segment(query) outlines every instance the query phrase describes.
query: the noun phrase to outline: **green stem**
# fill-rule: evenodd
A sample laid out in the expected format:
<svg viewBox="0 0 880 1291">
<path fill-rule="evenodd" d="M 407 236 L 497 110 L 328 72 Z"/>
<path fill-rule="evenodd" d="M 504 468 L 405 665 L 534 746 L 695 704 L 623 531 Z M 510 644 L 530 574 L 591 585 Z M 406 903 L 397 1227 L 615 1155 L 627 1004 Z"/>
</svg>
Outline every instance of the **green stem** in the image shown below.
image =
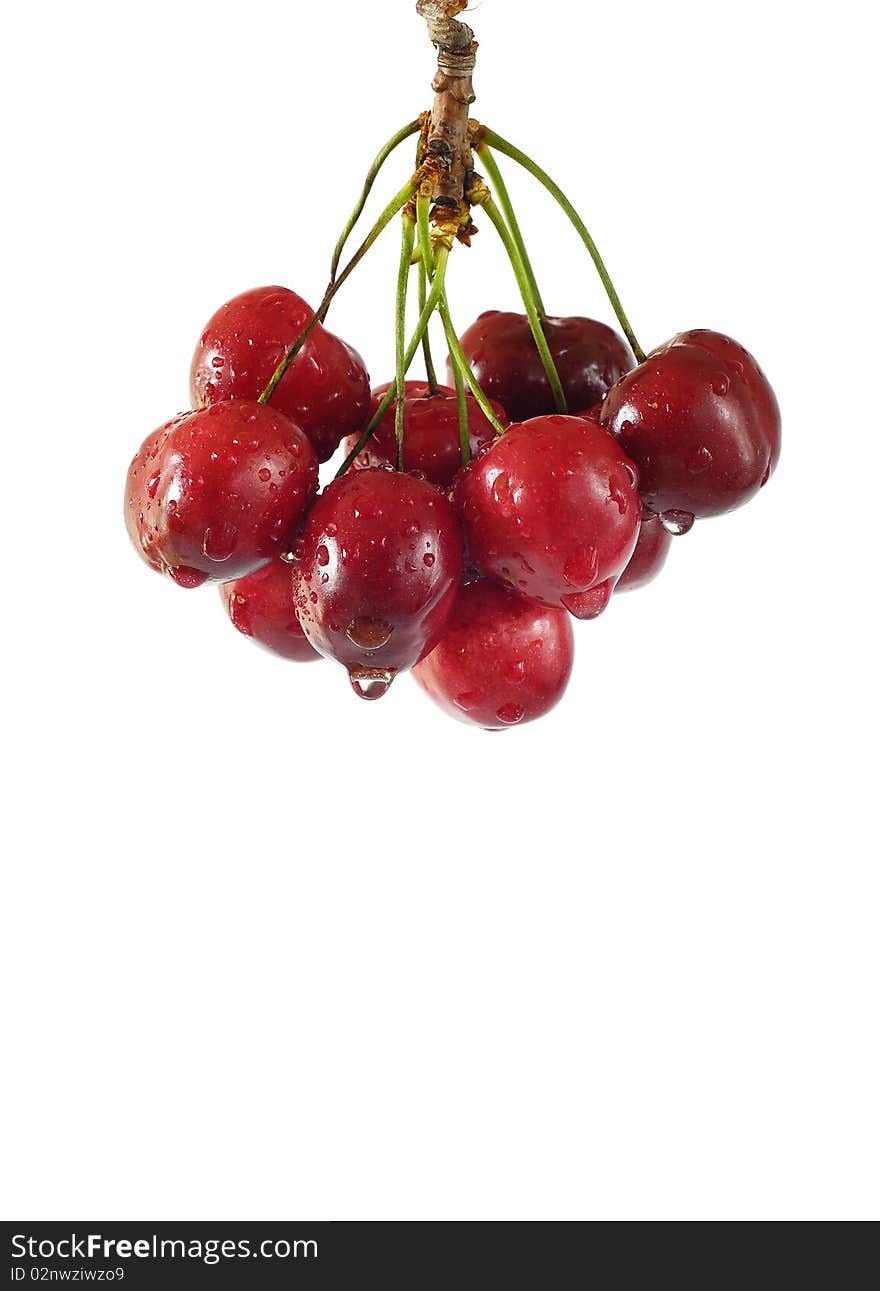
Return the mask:
<svg viewBox="0 0 880 1291">
<path fill-rule="evenodd" d="M 456 393 L 459 425 L 460 451 L 462 464 L 466 465 L 471 459 L 469 413 L 467 403 L 467 393 L 465 379 L 458 365 L 452 362 L 453 374 Z"/>
<path fill-rule="evenodd" d="M 554 197 L 571 221 L 588 251 L 598 272 L 620 325 L 626 336 L 638 361 L 643 362 L 645 355 L 636 338 L 623 308 L 616 290 L 594 241 L 575 208 L 559 187 L 542 168 L 527 155 L 503 138 L 485 127 L 481 127 L 480 145 L 487 144 L 514 160 L 535 177 Z"/>
<path fill-rule="evenodd" d="M 458 374 L 459 379 L 467 383 L 477 403 L 498 435 L 503 434 L 505 428 L 498 419 L 492 406 L 476 379 L 468 363 L 451 320 L 445 286 L 441 290 L 438 306 L 454 375 Z M 436 288 L 438 269 L 435 273 L 434 254 L 431 243 L 429 216 L 430 199 L 420 194 L 416 202 L 417 225 L 422 261 Z M 445 252 L 444 262 L 449 253 L 442 242 L 438 245 L 437 258 L 438 266 L 441 252 Z"/>
<path fill-rule="evenodd" d="M 348 240 L 364 209 L 376 179 L 382 167 L 394 150 L 403 142 L 421 129 L 421 120 L 416 120 L 401 128 L 382 148 L 374 160 L 367 174 L 361 195 L 335 247 L 331 263 L 330 282 L 334 282 L 343 251 Z"/>
<path fill-rule="evenodd" d="M 281 380 L 314 329 L 325 318 L 331 302 L 341 287 L 372 246 L 388 224 L 413 196 L 417 182 L 412 178 L 404 188 L 399 191 L 385 209 L 362 244 L 337 279 L 329 285 L 319 308 L 279 363 L 257 402 L 267 405 Z"/>
<path fill-rule="evenodd" d="M 415 239 L 415 222 L 410 212 L 404 211 L 402 226 L 401 251 L 397 282 L 395 313 L 396 398 L 395 411 L 395 432 L 397 467 L 399 471 L 403 471 L 404 441 L 405 384 L 406 303 Z"/>
<path fill-rule="evenodd" d="M 434 258 L 430 230 L 430 198 L 420 193 L 416 200 L 416 208 L 418 239 L 423 265 L 430 279 L 434 274 Z"/>
<path fill-rule="evenodd" d="M 486 198 L 482 204 L 500 237 L 510 260 L 520 291 L 534 341 L 539 353 L 552 393 L 557 413 L 567 413 L 567 405 L 564 391 L 541 324 L 540 316 L 527 275 L 514 240 L 499 209 L 491 198 Z"/>
<path fill-rule="evenodd" d="M 422 341 L 423 357 L 430 391 L 433 396 L 438 393 L 439 385 L 433 360 L 429 332 L 426 328 Z M 418 300 L 420 312 L 424 307 L 427 298 L 428 277 L 424 262 L 420 258 L 418 268 Z"/>
<path fill-rule="evenodd" d="M 477 151 L 496 197 L 518 252 L 539 314 L 542 319 L 546 317 L 546 312 L 525 242 L 503 177 L 493 155 L 488 147 L 480 147 Z"/>
<path fill-rule="evenodd" d="M 490 402 L 477 381 L 465 355 L 451 320 L 445 288 L 441 294 L 438 310 L 444 327 L 450 358 L 454 372 L 458 372 L 460 379 L 466 381 L 478 405 L 498 435 L 503 435 L 505 428 L 499 420 Z"/>
<path fill-rule="evenodd" d="M 436 395 L 439 389 L 439 385 L 433 360 L 430 336 L 430 327 L 425 329 L 422 340 L 423 356 L 429 388 L 432 395 Z M 428 284 L 428 273 L 423 255 L 419 256 L 418 271 L 418 299 L 420 311 L 424 309 L 427 296 Z M 423 161 L 424 135 L 420 135 L 417 148 L 416 159 L 416 173 L 419 173 Z"/>
<path fill-rule="evenodd" d="M 444 245 L 438 249 L 435 273 L 430 292 L 404 356 L 404 373 L 408 371 L 421 342 L 424 331 L 432 315 L 438 307 L 444 288 L 449 251 Z M 335 478 L 340 478 L 346 472 L 372 436 L 386 414 L 396 396 L 396 381 L 385 394 L 370 422 L 337 472 Z"/>
</svg>

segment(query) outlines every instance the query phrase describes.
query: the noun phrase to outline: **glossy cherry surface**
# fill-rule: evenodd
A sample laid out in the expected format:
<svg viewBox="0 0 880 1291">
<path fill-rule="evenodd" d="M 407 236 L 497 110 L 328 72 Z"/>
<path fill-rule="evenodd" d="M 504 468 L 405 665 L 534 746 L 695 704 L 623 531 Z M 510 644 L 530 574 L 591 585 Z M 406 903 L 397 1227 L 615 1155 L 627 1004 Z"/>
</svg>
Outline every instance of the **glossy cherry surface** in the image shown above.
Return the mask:
<svg viewBox="0 0 880 1291">
<path fill-rule="evenodd" d="M 642 364 L 624 377 L 609 392 L 600 411 L 601 424 L 614 434 L 639 469 L 641 492 L 649 508 L 661 514 L 672 532 L 685 532 L 695 518 L 725 513 L 745 503 L 767 482 L 778 460 L 780 445 L 780 418 L 777 402 L 766 377 L 751 354 L 731 338 L 703 329 L 681 333 L 651 352 Z"/>
<path fill-rule="evenodd" d="M 664 566 L 673 538 L 664 528 L 659 517 L 654 513 L 643 510 L 636 547 L 632 556 L 616 585 L 615 592 L 637 589 L 652 581 Z"/>
<path fill-rule="evenodd" d="M 298 662 L 310 662 L 321 658 L 305 636 L 296 614 L 291 564 L 280 558 L 276 558 L 250 575 L 221 585 L 219 591 L 232 624 L 245 636 L 283 658 Z"/>
<path fill-rule="evenodd" d="M 459 523 L 450 502 L 428 482 L 388 469 L 370 469 L 348 473 L 325 489 L 310 512 L 303 531 L 300 561 L 294 566 L 296 607 L 306 635 L 318 651 L 347 667 L 354 689 L 362 698 L 381 698 L 399 671 L 412 667 L 436 643 L 448 620 L 462 576 L 462 538 Z"/>
<path fill-rule="evenodd" d="M 541 604 L 566 608 L 578 618 L 593 618 L 606 606 L 616 580 L 628 562 L 637 542 L 641 511 L 636 472 L 616 441 L 593 421 L 554 414 L 514 425 L 457 478 L 453 498 L 462 519 L 471 562 L 482 572 Z"/>
<path fill-rule="evenodd" d="M 318 464 L 313 449 L 302 431 L 278 411 L 251 402 L 233 400 L 179 416 L 147 437 L 129 468 L 125 494 L 125 515 L 128 532 L 137 551 L 150 566 L 185 587 L 196 587 L 208 579 L 226 581 L 250 573 L 284 550 L 317 486 Z"/>
<path fill-rule="evenodd" d="M 191 395 L 195 407 L 234 397 L 255 401 L 267 385 L 277 365 L 313 316 L 313 311 L 303 299 L 290 290 L 278 286 L 253 289 L 233 298 L 216 312 L 206 326 L 196 348 L 191 367 Z M 328 460 L 344 437 L 363 428 L 370 406 L 369 378 L 362 359 L 352 348 L 319 324 L 314 330 L 272 396 L 271 405 L 288 416 L 307 434 L 321 462 Z"/>
<path fill-rule="evenodd" d="M 490 311 L 481 315 L 461 337 L 462 346 L 478 381 L 487 395 L 501 403 L 513 423 L 556 411 L 553 396 L 525 314 Z M 634 365 L 634 359 L 625 341 L 613 329 L 597 321 L 581 317 L 546 318 L 544 330 L 565 394 L 570 414 L 596 405 L 615 382 Z"/>
<path fill-rule="evenodd" d="M 460 435 L 457 398 L 453 388 L 441 386 L 433 396 L 426 382 L 407 381 L 404 403 L 404 470 L 420 473 L 440 488 L 448 488 L 461 466 Z M 353 465 L 357 469 L 377 465 L 395 464 L 397 459 L 395 424 L 396 400 Z M 470 447 L 472 456 L 496 437 L 496 432 L 470 394 L 467 399 Z M 371 416 L 390 387 L 387 383 L 373 391 Z M 507 416 L 499 403 L 492 404 L 502 426 L 508 424 Z M 353 436 L 347 443 L 349 451 L 357 441 Z"/>
<path fill-rule="evenodd" d="M 455 718 L 489 729 L 502 729 L 535 720 L 553 709 L 566 689 L 573 667 L 574 643 L 570 616 L 565 611 L 535 604 L 484 578 L 462 587 L 449 622 L 437 646 L 414 668 L 413 677 L 440 707 Z"/>
</svg>

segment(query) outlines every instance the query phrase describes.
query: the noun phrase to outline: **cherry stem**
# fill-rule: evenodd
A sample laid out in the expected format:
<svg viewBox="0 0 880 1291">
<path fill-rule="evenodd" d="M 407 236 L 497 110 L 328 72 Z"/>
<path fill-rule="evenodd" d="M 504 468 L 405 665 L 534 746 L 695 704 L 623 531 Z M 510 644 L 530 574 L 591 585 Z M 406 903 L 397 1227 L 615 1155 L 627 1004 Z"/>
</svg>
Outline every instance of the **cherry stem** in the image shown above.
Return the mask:
<svg viewBox="0 0 880 1291">
<path fill-rule="evenodd" d="M 409 211 L 405 209 L 402 220 L 401 250 L 397 282 L 395 313 L 395 343 L 396 371 L 395 388 L 396 392 L 395 419 L 396 461 L 398 471 L 403 471 L 404 447 L 405 380 L 406 309 L 408 289 L 416 233 L 415 220 Z"/>
<path fill-rule="evenodd" d="M 486 196 L 481 203 L 499 235 L 508 254 L 526 311 L 531 331 L 552 392 L 556 411 L 563 414 L 568 411 L 564 390 L 541 323 L 541 318 L 529 282 L 527 275 L 513 238 L 499 209 L 491 197 Z"/>
<path fill-rule="evenodd" d="M 498 435 L 503 435 L 505 428 L 499 420 L 489 400 L 480 386 L 467 360 L 450 317 L 448 300 L 444 289 L 441 295 L 438 309 L 444 327 L 450 359 L 453 367 L 453 373 L 458 372 L 461 380 L 466 381 L 476 402 Z"/>
<path fill-rule="evenodd" d="M 422 339 L 423 356 L 429 388 L 432 395 L 438 395 L 439 385 L 433 360 L 429 331 L 427 327 Z M 418 266 L 418 300 L 420 312 L 424 307 L 427 299 L 428 281 L 427 271 L 421 257 Z"/>
<path fill-rule="evenodd" d="M 453 376 L 456 393 L 459 427 L 460 453 L 462 464 L 466 465 L 471 459 L 469 414 L 465 379 L 459 367 L 453 362 Z"/>
<path fill-rule="evenodd" d="M 416 211 L 418 238 L 422 264 L 429 278 L 433 278 L 435 270 L 434 257 L 430 227 L 430 199 L 425 193 L 418 193 L 416 200 Z"/>
<path fill-rule="evenodd" d="M 361 195 L 335 247 L 331 261 L 330 284 L 335 281 L 342 254 L 349 238 L 362 214 L 376 179 L 384 164 L 399 145 L 422 129 L 422 119 L 417 119 L 403 127 L 387 141 L 375 158 L 367 174 Z"/>
<path fill-rule="evenodd" d="M 433 360 L 430 336 L 430 327 L 427 327 L 422 339 L 423 357 L 430 393 L 435 396 L 439 393 L 439 385 Z M 416 152 L 416 174 L 422 173 L 426 140 L 430 125 L 430 114 L 424 114 L 422 118 L 422 129 L 419 136 Z M 428 273 L 420 254 L 417 258 L 418 288 L 418 303 L 420 312 L 424 307 L 427 299 L 428 281 Z"/>
<path fill-rule="evenodd" d="M 280 361 L 266 386 L 259 397 L 258 402 L 264 405 L 268 403 L 288 369 L 312 332 L 325 319 L 331 302 L 339 290 L 390 222 L 412 198 L 417 188 L 417 181 L 413 177 L 395 196 L 382 213 L 368 235 L 337 279 L 328 286 L 319 308 Z"/>
<path fill-rule="evenodd" d="M 498 419 L 490 402 L 477 381 L 469 365 L 451 320 L 447 296 L 444 285 L 439 298 L 438 309 L 444 329 L 450 360 L 455 374 L 469 386 L 474 398 L 498 435 L 504 434 L 504 427 Z M 425 193 L 419 193 L 416 200 L 417 228 L 422 261 L 436 287 L 435 254 L 432 246 L 429 215 L 430 199 Z M 437 258 L 442 250 L 448 251 L 447 244 L 442 240 L 438 242 Z M 470 444 L 468 436 L 467 452 L 469 457 Z"/>
<path fill-rule="evenodd" d="M 584 243 L 593 261 L 621 327 L 625 334 L 638 361 L 644 361 L 645 355 L 637 340 L 623 308 L 616 290 L 594 241 L 574 206 L 555 182 L 533 159 L 495 132 L 481 125 L 478 134 L 479 148 L 488 145 L 510 157 L 530 173 L 546 188 L 559 204 L 570 220 Z"/>
<path fill-rule="evenodd" d="M 476 149 L 497 199 L 498 204 L 504 216 L 528 281 L 532 297 L 542 320 L 546 317 L 546 312 L 531 262 L 516 214 L 511 201 L 508 190 L 500 170 L 490 149 L 486 146 Z"/>
<path fill-rule="evenodd" d="M 430 292 L 404 356 L 404 373 L 408 372 L 421 342 L 424 331 L 433 313 L 437 310 L 444 287 L 449 250 L 445 245 L 441 245 L 437 250 L 436 267 Z M 336 473 L 335 478 L 339 478 L 346 473 L 355 459 L 364 448 L 385 416 L 396 395 L 396 381 L 387 391 L 357 443 L 348 455 Z"/>
</svg>

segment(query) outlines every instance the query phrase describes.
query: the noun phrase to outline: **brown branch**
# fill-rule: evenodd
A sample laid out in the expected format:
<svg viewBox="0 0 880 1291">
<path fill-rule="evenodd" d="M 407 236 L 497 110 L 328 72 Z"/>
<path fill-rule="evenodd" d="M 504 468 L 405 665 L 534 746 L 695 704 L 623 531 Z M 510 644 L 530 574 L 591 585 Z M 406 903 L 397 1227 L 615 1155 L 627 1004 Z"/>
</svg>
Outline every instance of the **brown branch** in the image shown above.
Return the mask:
<svg viewBox="0 0 880 1291">
<path fill-rule="evenodd" d="M 425 158 L 436 175 L 433 194 L 436 215 L 442 220 L 453 212 L 464 233 L 469 225 L 467 194 L 473 163 L 468 127 L 470 106 L 475 100 L 472 77 L 475 64 L 477 47 L 473 31 L 454 17 L 467 8 L 467 0 L 418 0 L 416 7 L 419 14 L 426 19 L 430 38 L 437 49 L 437 71 L 432 84 L 435 94 L 425 148 Z M 451 209 L 436 213 L 437 206 Z"/>
</svg>

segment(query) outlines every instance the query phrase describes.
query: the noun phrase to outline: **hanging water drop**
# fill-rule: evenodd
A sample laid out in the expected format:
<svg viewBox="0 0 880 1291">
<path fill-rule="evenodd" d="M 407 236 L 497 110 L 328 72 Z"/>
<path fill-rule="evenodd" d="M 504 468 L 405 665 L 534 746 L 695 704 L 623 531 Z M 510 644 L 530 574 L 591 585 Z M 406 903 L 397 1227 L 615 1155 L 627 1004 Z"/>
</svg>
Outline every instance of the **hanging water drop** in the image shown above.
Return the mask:
<svg viewBox="0 0 880 1291">
<path fill-rule="evenodd" d="M 693 514 L 682 510 L 668 510 L 660 514 L 660 522 L 664 530 L 672 536 L 681 536 L 688 533 L 693 526 L 695 518 Z"/>
<path fill-rule="evenodd" d="M 363 699 L 371 701 L 380 699 L 387 693 L 396 675 L 396 669 L 374 669 L 359 667 L 349 668 L 349 680 L 354 693 Z"/>
</svg>

